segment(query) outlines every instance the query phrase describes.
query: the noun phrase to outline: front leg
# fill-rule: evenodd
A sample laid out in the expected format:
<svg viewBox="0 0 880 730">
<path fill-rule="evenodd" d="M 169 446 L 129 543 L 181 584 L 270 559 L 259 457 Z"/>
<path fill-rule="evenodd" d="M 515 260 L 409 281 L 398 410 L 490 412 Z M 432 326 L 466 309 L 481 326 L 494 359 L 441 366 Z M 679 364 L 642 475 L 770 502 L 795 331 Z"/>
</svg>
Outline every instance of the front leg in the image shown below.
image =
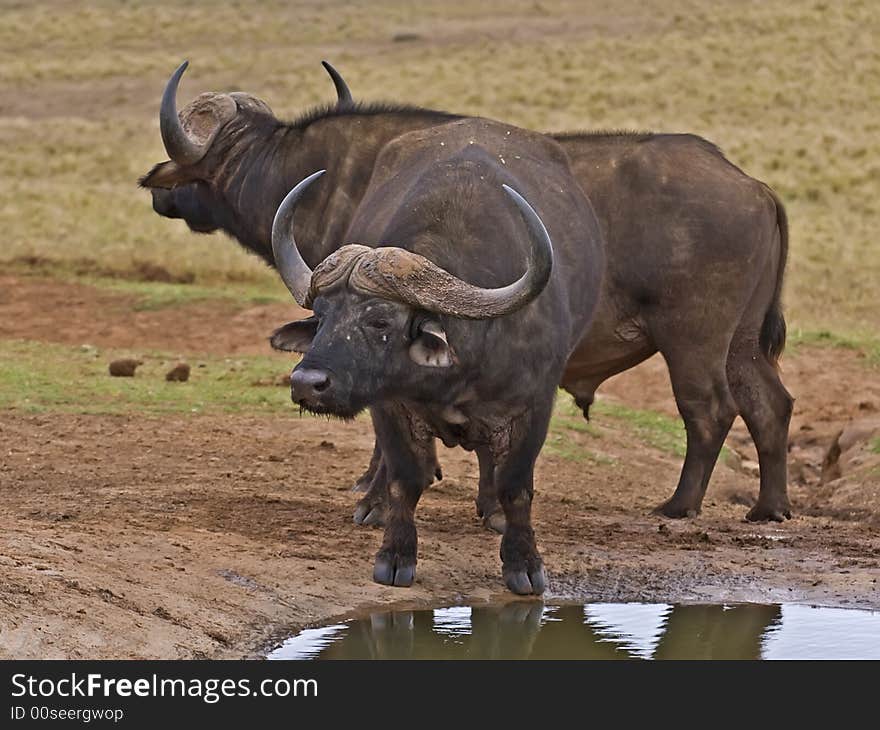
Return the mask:
<svg viewBox="0 0 880 730">
<path fill-rule="evenodd" d="M 501 544 L 502 574 L 507 586 L 512 592 L 522 595 L 534 594 L 541 595 L 546 587 L 546 576 L 542 560 L 536 546 L 534 533 L 531 523 L 531 507 L 533 496 L 534 465 L 546 436 L 552 405 L 552 395 L 512 425 L 505 438 L 493 442 L 493 453 L 496 462 L 495 479 L 499 499 L 506 521 L 506 527 Z"/>
<path fill-rule="evenodd" d="M 373 409 L 373 419 L 377 437 L 382 445 L 387 484 L 387 506 L 384 538 L 374 564 L 373 579 L 380 584 L 407 587 L 414 582 L 417 557 L 417 534 L 414 518 L 415 509 L 422 492 L 431 483 L 433 444 L 431 435 L 400 406 Z"/>
</svg>

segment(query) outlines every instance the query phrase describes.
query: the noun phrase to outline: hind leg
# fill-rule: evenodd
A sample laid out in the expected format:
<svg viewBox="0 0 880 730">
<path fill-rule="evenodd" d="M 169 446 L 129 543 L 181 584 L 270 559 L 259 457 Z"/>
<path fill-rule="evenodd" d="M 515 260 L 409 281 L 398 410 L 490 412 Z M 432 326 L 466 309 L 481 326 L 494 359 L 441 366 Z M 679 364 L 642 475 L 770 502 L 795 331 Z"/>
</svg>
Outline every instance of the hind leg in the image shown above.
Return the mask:
<svg viewBox="0 0 880 730">
<path fill-rule="evenodd" d="M 727 366 L 729 383 L 734 398 L 756 446 L 760 469 L 760 488 L 758 501 L 745 518 L 751 521 L 781 521 L 791 517 L 791 507 L 787 492 L 787 460 L 788 430 L 794 401 L 781 382 L 776 369 L 760 350 L 756 337 L 753 342 L 737 338 L 733 344 Z"/>
<path fill-rule="evenodd" d="M 678 518 L 694 516 L 699 513 L 708 483 L 722 445 L 736 415 L 736 404 L 729 389 L 725 369 L 726 347 L 720 345 L 687 352 L 664 352 L 669 369 L 676 402 L 685 424 L 687 439 L 687 450 L 678 485 L 672 497 L 655 510 L 668 517 Z"/>
<path fill-rule="evenodd" d="M 366 493 L 357 503 L 353 516 L 354 524 L 368 526 L 384 526 L 388 505 L 388 469 L 378 437 L 375 442 L 373 454 L 367 472 L 359 479 L 353 491 L 365 491 Z M 442 471 L 438 460 L 435 439 L 426 436 L 419 439 L 419 448 L 425 461 L 428 465 L 428 471 L 426 475 L 426 488 L 434 479 L 442 481 Z M 417 419 L 411 417 L 412 422 Z"/>
<path fill-rule="evenodd" d="M 387 470 L 385 461 L 381 459 L 365 495 L 357 502 L 353 516 L 354 523 L 363 526 L 384 526 L 388 503 L 388 483 Z"/>
<path fill-rule="evenodd" d="M 506 527 L 506 520 L 504 512 L 498 499 L 497 486 L 495 479 L 496 464 L 490 449 L 486 446 L 481 446 L 476 449 L 480 470 L 479 489 L 476 501 L 477 514 L 482 520 L 483 526 L 500 534 L 504 534 Z"/>
<path fill-rule="evenodd" d="M 358 492 L 364 492 L 368 491 L 375 478 L 377 472 L 381 464 L 381 459 L 382 453 L 378 441 L 375 441 L 373 453 L 367 469 L 363 475 L 356 480 L 352 490 Z"/>
</svg>

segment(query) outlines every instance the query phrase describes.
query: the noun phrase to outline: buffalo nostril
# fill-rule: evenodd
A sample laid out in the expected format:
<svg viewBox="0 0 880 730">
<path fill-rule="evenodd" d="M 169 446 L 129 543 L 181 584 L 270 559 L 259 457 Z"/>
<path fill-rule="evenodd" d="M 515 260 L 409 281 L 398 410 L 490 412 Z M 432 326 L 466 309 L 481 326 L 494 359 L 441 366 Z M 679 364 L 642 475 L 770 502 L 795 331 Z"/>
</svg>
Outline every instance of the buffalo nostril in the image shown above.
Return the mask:
<svg viewBox="0 0 880 730">
<path fill-rule="evenodd" d="M 331 381 L 328 373 L 320 370 L 308 369 L 296 369 L 291 376 L 291 384 L 292 394 L 295 400 L 307 399 L 312 396 L 322 393 L 328 389 Z"/>
</svg>

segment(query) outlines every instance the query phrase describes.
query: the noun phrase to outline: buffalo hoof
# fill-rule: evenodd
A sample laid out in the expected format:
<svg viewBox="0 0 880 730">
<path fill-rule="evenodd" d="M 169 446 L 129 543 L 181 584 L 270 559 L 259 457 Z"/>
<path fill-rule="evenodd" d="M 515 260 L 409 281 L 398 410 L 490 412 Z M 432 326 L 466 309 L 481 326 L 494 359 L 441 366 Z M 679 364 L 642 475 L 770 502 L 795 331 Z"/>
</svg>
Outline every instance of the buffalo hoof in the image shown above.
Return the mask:
<svg viewBox="0 0 880 730">
<path fill-rule="evenodd" d="M 414 581 L 416 566 L 414 559 L 381 551 L 374 562 L 373 580 L 380 584 L 399 587 L 410 587 Z"/>
<path fill-rule="evenodd" d="M 746 515 L 746 520 L 752 522 L 770 521 L 781 522 L 791 518 L 792 515 L 790 506 L 787 501 L 780 504 L 763 504 L 759 501 Z"/>
<path fill-rule="evenodd" d="M 351 487 L 351 491 L 356 492 L 367 492 L 371 486 L 372 480 L 372 476 L 365 475 L 358 479 L 355 484 Z"/>
<path fill-rule="evenodd" d="M 654 514 L 674 519 L 691 518 L 698 516 L 700 512 L 699 507 L 695 508 L 694 506 L 681 503 L 673 498 L 653 510 Z"/>
<path fill-rule="evenodd" d="M 497 533 L 503 535 L 506 529 L 506 518 L 503 511 L 499 510 L 489 515 L 482 520 L 484 527 Z"/>
<path fill-rule="evenodd" d="M 531 570 L 503 570 L 503 577 L 509 590 L 518 595 L 539 595 L 543 594 L 546 588 L 546 574 L 543 565 L 539 565 L 538 567 Z"/>
<path fill-rule="evenodd" d="M 361 526 L 383 526 L 385 521 L 385 509 L 383 504 L 376 504 L 363 498 L 356 506 L 353 516 L 354 523 Z"/>
</svg>

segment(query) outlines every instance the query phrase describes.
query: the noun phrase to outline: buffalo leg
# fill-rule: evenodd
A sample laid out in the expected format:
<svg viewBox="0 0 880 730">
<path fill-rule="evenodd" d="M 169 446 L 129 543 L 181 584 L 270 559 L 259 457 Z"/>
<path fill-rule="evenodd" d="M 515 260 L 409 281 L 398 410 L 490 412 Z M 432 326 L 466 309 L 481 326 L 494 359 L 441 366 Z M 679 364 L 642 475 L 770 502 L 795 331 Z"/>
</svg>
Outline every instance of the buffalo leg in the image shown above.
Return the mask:
<svg viewBox="0 0 880 730">
<path fill-rule="evenodd" d="M 543 406 L 539 405 L 512 426 L 509 443 L 501 445 L 493 444 L 493 454 L 495 458 L 495 481 L 498 491 L 498 496 L 506 521 L 506 528 L 502 538 L 500 552 L 502 563 L 502 574 L 508 589 L 517 594 L 529 594 L 542 595 L 546 586 L 546 576 L 541 558 L 536 545 L 531 520 L 535 462 L 546 437 L 552 405 L 552 394 Z"/>
<path fill-rule="evenodd" d="M 478 495 L 476 499 L 477 514 L 482 520 L 483 526 L 500 534 L 504 533 L 506 526 L 506 522 L 503 510 L 499 502 L 495 480 L 495 461 L 490 448 L 485 445 L 476 449 L 480 470 Z"/>
<path fill-rule="evenodd" d="M 367 471 L 358 481 L 355 487 L 355 491 L 364 491 L 359 488 L 364 480 L 368 479 L 366 493 L 357 503 L 353 517 L 355 524 L 366 526 L 381 526 L 385 524 L 385 516 L 388 505 L 388 478 L 382 453 L 381 445 L 377 436 L 371 461 Z M 429 444 L 420 446 L 423 450 L 427 448 L 429 463 L 426 468 L 428 472 L 428 484 L 433 479 L 442 479 L 442 473 L 436 453 L 436 443 L 432 438 Z"/>
<path fill-rule="evenodd" d="M 369 465 L 365 472 L 356 482 L 352 491 L 363 492 L 369 491 L 381 464 L 381 449 L 377 439 L 374 444 L 374 448 Z"/>
<path fill-rule="evenodd" d="M 791 517 L 791 507 L 787 492 L 787 452 L 789 424 L 792 412 L 793 400 L 781 382 L 776 369 L 760 351 L 756 340 L 749 343 L 735 342 L 728 360 L 728 377 L 732 393 L 756 446 L 760 469 L 760 488 L 758 501 L 745 517 L 751 521 L 781 521 Z"/>
<path fill-rule="evenodd" d="M 656 509 L 660 514 L 675 518 L 695 516 L 699 514 L 706 489 L 723 443 L 737 413 L 735 402 L 729 390 L 724 362 L 726 354 L 725 347 L 702 353 L 698 350 L 666 356 L 677 406 L 685 424 L 687 439 L 686 455 L 677 487 L 672 497 Z M 721 351 L 721 355 L 712 355 Z"/>
<path fill-rule="evenodd" d="M 383 407 L 372 410 L 375 432 L 382 445 L 387 484 L 387 506 L 383 542 L 374 562 L 373 580 L 379 583 L 403 587 L 410 586 L 414 582 L 417 557 L 417 534 L 414 518 L 415 509 L 422 492 L 430 483 L 433 465 L 433 439 L 421 429 L 413 427 L 414 422 L 402 408 Z"/>
<path fill-rule="evenodd" d="M 357 503 L 353 517 L 355 524 L 366 526 L 381 526 L 385 524 L 385 519 L 388 503 L 388 495 L 387 488 L 388 484 L 387 471 L 384 460 L 380 459 L 378 467 L 373 476 L 366 494 Z"/>
</svg>

